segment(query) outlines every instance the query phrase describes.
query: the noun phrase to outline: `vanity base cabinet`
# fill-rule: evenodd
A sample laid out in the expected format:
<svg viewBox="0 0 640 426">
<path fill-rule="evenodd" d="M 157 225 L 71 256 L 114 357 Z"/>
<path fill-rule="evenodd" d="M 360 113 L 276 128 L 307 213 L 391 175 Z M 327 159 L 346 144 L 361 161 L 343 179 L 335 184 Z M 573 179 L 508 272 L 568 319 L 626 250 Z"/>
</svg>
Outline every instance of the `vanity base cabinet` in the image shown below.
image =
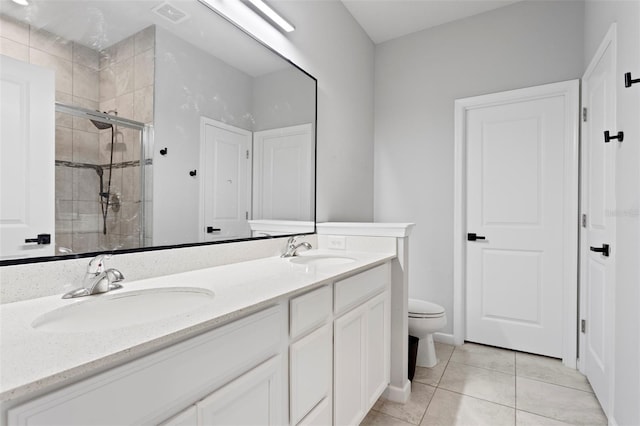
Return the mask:
<svg viewBox="0 0 640 426">
<path fill-rule="evenodd" d="M 336 319 L 334 327 L 334 424 L 339 426 L 359 424 L 387 386 L 389 381 L 390 343 L 390 321 L 389 292 L 385 291 L 367 302 Z"/>
<path fill-rule="evenodd" d="M 286 374 L 282 367 L 286 344 L 287 310 L 286 305 L 282 304 L 267 309 L 154 353 L 10 409 L 8 413 L 8 425 L 30 425 L 57 424 L 69 426 L 158 424 L 185 409 L 173 424 L 187 425 L 192 412 L 189 407 L 209 395 L 221 398 L 215 391 L 224 389 L 241 380 L 247 381 L 253 377 L 247 375 L 270 362 L 279 366 L 270 373 L 284 377 L 269 377 L 270 392 L 276 392 L 279 399 L 273 406 L 271 415 L 281 425 L 284 411 L 283 399 L 286 395 Z M 255 385 L 265 383 L 256 379 Z M 233 414 L 229 411 L 225 415 Z"/>
</svg>

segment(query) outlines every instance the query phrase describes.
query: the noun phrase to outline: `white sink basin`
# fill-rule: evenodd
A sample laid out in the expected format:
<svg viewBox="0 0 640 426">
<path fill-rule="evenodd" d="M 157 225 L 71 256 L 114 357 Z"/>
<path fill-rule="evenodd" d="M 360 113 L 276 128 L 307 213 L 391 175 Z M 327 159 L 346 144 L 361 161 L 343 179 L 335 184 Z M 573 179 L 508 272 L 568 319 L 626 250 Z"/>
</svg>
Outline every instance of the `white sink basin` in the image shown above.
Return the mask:
<svg viewBox="0 0 640 426">
<path fill-rule="evenodd" d="M 215 296 L 213 292 L 203 289 L 191 287 L 172 287 L 122 292 L 116 292 L 99 296 L 87 296 L 87 300 L 53 310 L 40 316 L 32 323 L 32 327 L 38 330 L 52 332 L 80 332 L 115 329 L 136 325 L 149 323 L 194 311 L 212 302 Z"/>
<path fill-rule="evenodd" d="M 342 265 L 351 263 L 355 262 L 355 259 L 348 257 L 343 256 L 327 255 L 309 255 L 305 256 L 297 256 L 289 258 L 289 262 L 296 264 L 308 266 L 331 266 Z"/>
</svg>

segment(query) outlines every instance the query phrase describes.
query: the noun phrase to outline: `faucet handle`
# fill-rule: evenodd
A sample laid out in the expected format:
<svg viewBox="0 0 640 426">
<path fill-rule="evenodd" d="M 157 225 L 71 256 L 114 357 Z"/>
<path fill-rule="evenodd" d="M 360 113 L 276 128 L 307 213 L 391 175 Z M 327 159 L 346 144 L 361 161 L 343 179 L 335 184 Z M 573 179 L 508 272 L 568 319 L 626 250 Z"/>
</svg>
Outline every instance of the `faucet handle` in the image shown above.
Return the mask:
<svg viewBox="0 0 640 426">
<path fill-rule="evenodd" d="M 112 257 L 110 254 L 103 254 L 95 257 L 90 261 L 87 267 L 87 273 L 94 274 L 98 274 L 104 272 L 105 268 L 104 269 L 105 261 L 106 260 Z"/>
</svg>

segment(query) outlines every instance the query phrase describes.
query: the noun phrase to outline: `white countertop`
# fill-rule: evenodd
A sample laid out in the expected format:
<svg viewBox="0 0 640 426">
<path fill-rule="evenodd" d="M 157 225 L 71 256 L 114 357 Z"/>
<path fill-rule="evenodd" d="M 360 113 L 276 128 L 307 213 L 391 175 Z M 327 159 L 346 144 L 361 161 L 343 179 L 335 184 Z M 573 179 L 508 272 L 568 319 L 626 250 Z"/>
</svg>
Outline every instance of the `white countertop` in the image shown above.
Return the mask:
<svg viewBox="0 0 640 426">
<path fill-rule="evenodd" d="M 62 300 L 59 295 L 0 305 L 0 401 L 6 401 L 80 379 L 93 373 L 107 369 L 193 336 L 318 285 L 331 282 L 394 258 L 396 254 L 313 250 L 302 255 L 322 254 L 351 257 L 356 261 L 342 265 L 316 267 L 293 264 L 287 259 L 273 257 L 143 280 L 122 283 L 123 289 L 101 295 Z M 33 329 L 32 324 L 40 315 L 61 307 L 120 292 L 166 287 L 197 287 L 215 292 L 213 301 L 198 310 L 149 323 L 108 330 L 85 332 L 52 332 Z"/>
</svg>

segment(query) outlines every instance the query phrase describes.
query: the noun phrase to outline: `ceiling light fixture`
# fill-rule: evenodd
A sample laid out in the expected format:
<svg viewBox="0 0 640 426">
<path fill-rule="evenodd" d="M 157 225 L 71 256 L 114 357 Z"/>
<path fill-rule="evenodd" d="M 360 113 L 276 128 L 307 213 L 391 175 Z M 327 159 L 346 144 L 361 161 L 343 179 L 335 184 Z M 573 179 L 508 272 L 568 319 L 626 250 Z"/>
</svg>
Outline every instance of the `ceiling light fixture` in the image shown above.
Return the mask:
<svg viewBox="0 0 640 426">
<path fill-rule="evenodd" d="M 22 6 L 28 6 L 29 4 L 30 3 L 26 0 L 11 0 L 15 3 Z"/>
<path fill-rule="evenodd" d="M 287 21 L 269 6 L 261 0 L 246 0 L 256 8 L 273 23 L 283 30 L 287 32 L 291 32 L 295 30 L 295 27 Z"/>
</svg>

